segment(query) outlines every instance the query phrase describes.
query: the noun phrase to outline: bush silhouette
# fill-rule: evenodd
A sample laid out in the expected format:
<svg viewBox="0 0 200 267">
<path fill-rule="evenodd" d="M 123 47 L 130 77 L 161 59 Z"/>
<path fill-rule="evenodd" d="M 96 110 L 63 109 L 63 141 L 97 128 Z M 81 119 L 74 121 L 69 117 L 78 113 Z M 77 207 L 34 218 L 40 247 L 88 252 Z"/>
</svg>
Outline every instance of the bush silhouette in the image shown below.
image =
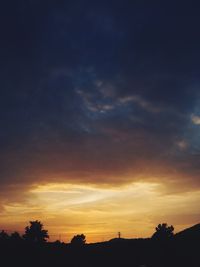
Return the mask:
<svg viewBox="0 0 200 267">
<path fill-rule="evenodd" d="M 152 238 L 154 239 L 161 240 L 165 240 L 170 238 L 174 236 L 173 230 L 174 232 L 174 227 L 172 225 L 170 226 L 167 225 L 167 223 L 162 223 L 164 224 L 159 224 L 156 228 L 155 227 L 156 231 L 153 235 Z"/>
<path fill-rule="evenodd" d="M 9 236 L 3 229 L 0 233 L 0 241 L 4 242 L 5 241 L 9 240 Z"/>
<path fill-rule="evenodd" d="M 25 229 L 24 239 L 29 242 L 39 243 L 43 243 L 46 242 L 49 237 L 48 232 L 48 231 L 43 229 L 43 224 L 39 221 L 35 220 L 37 221 L 30 221 L 30 226 L 27 226 Z"/>
<path fill-rule="evenodd" d="M 86 238 L 84 234 L 80 234 L 82 235 L 77 235 L 72 238 L 71 243 L 73 245 L 77 246 L 81 246 L 85 244 L 86 242 Z"/>
<path fill-rule="evenodd" d="M 18 242 L 22 241 L 22 238 L 18 232 L 13 232 L 10 236 L 10 240 L 14 242 Z"/>
</svg>

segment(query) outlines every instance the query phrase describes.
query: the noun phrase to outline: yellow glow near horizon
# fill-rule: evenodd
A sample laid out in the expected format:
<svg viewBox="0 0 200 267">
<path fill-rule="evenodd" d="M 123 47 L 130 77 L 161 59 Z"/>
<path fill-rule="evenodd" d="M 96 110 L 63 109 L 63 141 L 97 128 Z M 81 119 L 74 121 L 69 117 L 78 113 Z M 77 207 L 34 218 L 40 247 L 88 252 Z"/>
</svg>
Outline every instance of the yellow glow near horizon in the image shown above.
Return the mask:
<svg viewBox="0 0 200 267">
<path fill-rule="evenodd" d="M 49 231 L 52 240 L 56 240 L 61 235 L 63 241 L 70 241 L 74 234 L 83 233 L 87 236 L 87 242 L 92 242 L 106 240 L 115 237 L 117 232 L 121 231 L 124 237 L 130 238 L 133 237 L 148 237 L 152 234 L 157 223 L 164 221 L 175 225 L 178 230 L 188 225 L 188 221 L 180 220 L 181 216 L 187 216 L 189 210 L 193 214 L 197 213 L 196 203 L 200 200 L 200 196 L 199 192 L 194 192 L 183 194 L 165 195 L 162 191 L 162 185 L 157 183 L 138 182 L 118 187 L 102 187 L 94 185 L 88 185 L 61 183 L 62 184 L 53 183 L 49 183 L 41 185 L 37 185 L 29 191 L 28 197 L 25 202 L 17 203 L 11 203 L 4 206 L 4 215 L 0 221 L 0 225 L 6 225 L 6 219 L 10 224 L 10 228 L 14 223 L 13 219 L 17 217 L 17 222 L 15 219 L 15 226 L 22 229 L 26 225 L 29 220 L 40 219 Z"/>
</svg>

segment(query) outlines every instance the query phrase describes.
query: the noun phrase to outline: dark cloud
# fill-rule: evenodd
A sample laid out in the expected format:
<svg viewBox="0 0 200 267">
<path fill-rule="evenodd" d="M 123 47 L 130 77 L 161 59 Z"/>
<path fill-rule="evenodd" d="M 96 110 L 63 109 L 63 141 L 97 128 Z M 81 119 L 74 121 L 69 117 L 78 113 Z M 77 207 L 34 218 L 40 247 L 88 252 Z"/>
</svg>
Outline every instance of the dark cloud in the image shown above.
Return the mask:
<svg viewBox="0 0 200 267">
<path fill-rule="evenodd" d="M 199 52 L 200 38 L 198 34 L 199 28 L 199 15 L 195 7 L 181 6 L 166 4 L 150 5 L 145 1 L 86 1 L 47 1 L 8 1 L 2 4 L 0 21 L 3 26 L 1 36 L 0 52 L 1 56 L 0 113 L 1 130 L 0 135 L 1 150 L 0 155 L 0 179 L 2 185 L 39 183 L 45 181 L 72 181 L 100 183 L 121 183 L 138 179 L 138 176 L 156 178 L 167 184 L 165 177 L 178 180 L 177 184 L 181 187 L 181 181 L 188 180 L 188 187 L 194 184 L 199 186 L 198 178 L 199 172 L 199 144 L 195 137 L 199 132 L 199 124 L 194 125 L 191 118 L 198 117 L 196 113 L 199 102 Z"/>
</svg>

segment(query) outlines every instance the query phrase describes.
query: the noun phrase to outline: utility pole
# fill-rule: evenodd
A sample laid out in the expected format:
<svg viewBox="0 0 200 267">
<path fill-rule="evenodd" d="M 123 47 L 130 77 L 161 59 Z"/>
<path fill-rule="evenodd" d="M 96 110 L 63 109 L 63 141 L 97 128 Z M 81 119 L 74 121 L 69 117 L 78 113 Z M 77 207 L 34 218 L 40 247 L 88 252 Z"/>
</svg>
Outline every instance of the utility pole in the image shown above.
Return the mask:
<svg viewBox="0 0 200 267">
<path fill-rule="evenodd" d="M 121 236 L 121 232 L 118 232 L 118 237 L 120 240 Z"/>
</svg>

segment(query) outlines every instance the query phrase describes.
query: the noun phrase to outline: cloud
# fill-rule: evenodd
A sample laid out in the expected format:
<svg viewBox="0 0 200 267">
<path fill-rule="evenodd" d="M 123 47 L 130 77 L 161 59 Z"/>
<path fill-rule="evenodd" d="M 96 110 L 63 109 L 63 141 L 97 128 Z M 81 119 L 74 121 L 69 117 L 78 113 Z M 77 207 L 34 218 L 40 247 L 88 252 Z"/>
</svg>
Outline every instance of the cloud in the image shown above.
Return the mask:
<svg viewBox="0 0 200 267">
<path fill-rule="evenodd" d="M 97 99 L 95 95 L 91 93 L 80 91 L 82 90 L 76 90 L 77 94 L 80 95 L 86 108 L 90 111 L 96 113 L 94 112 L 101 113 L 105 113 L 114 109 L 115 109 L 115 105 L 113 104 L 100 102 L 99 99 Z"/>
<path fill-rule="evenodd" d="M 124 237 L 148 237 L 152 235 L 154 227 L 163 220 L 173 224 L 177 231 L 193 223 L 196 223 L 198 219 L 198 209 L 195 204 L 199 199 L 199 191 L 181 194 L 162 195 L 162 185 L 154 182 L 137 182 L 126 185 L 123 185 L 119 187 L 110 186 L 104 187 L 95 186 L 90 184 L 86 185 L 62 183 L 48 183 L 41 185 L 36 185 L 30 189 L 27 199 L 24 201 L 16 203 L 11 202 L 6 204 L 0 226 L 7 220 L 9 228 L 13 227 L 12 217 L 17 215 L 15 222 L 15 228 L 22 229 L 22 222 L 25 226 L 29 218 L 36 219 L 40 218 L 49 232 L 51 240 L 55 240 L 60 233 L 66 242 L 76 233 L 80 231 L 85 233 L 88 241 L 98 241 L 103 237 L 107 240 L 117 233 L 119 227 L 122 232 Z M 191 211 L 191 213 L 187 213 L 186 208 Z M 182 221 L 180 215 L 183 214 Z M 148 201 L 148 205 L 144 204 Z"/>
<path fill-rule="evenodd" d="M 198 109 L 199 105 L 199 84 L 198 69 L 200 38 L 196 33 L 198 29 L 199 13 L 183 5 L 183 12 L 175 5 L 173 9 L 169 6 L 162 7 L 155 5 L 150 7 L 129 1 L 123 4 L 118 0 L 114 5 L 103 0 L 98 3 L 67 2 L 61 4 L 51 1 L 47 7 L 42 1 L 27 2 L 21 1 L 13 2 L 14 8 L 10 9 L 10 5 L 6 3 L 2 6 L 0 20 L 4 28 L 1 37 L 0 50 L 2 54 L 0 80 L 0 147 L 0 206 L 10 203 L 26 203 L 30 189 L 50 183 L 98 186 L 100 188 L 113 186 L 118 187 L 136 182 L 159 183 L 163 186 L 162 195 L 168 195 L 196 191 L 200 186 L 199 180 L 200 168 L 199 154 L 200 148 L 198 127 L 191 127 L 191 123 L 199 125 Z M 34 215 L 43 213 L 32 206 Z"/>
<path fill-rule="evenodd" d="M 128 96 L 122 97 L 119 99 L 119 101 L 121 104 L 126 104 L 135 103 L 145 110 L 150 112 L 157 113 L 161 112 L 161 108 L 159 108 L 153 105 L 149 102 L 145 100 L 140 96 L 136 95 L 132 95 Z"/>
<path fill-rule="evenodd" d="M 188 149 L 189 145 L 187 141 L 185 140 L 181 140 L 176 143 L 179 148 L 179 149 L 183 151 Z"/>
<path fill-rule="evenodd" d="M 191 117 L 192 122 L 196 125 L 200 125 L 200 116 L 194 115 L 194 113 Z"/>
</svg>

